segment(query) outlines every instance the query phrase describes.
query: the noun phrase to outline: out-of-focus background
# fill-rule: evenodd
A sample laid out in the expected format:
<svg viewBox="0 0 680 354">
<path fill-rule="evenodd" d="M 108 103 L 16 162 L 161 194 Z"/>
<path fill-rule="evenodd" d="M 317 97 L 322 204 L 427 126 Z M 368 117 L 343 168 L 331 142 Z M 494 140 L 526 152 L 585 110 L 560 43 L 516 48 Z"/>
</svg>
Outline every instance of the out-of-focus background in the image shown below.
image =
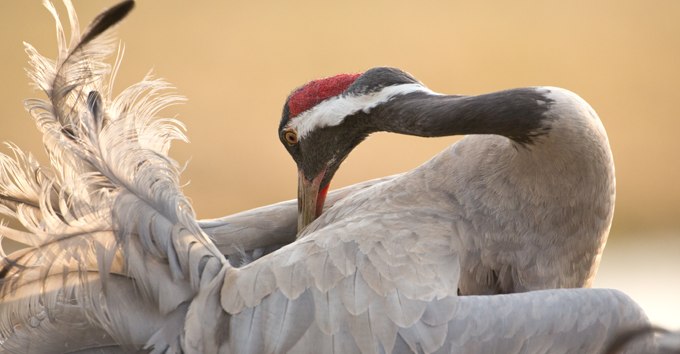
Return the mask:
<svg viewBox="0 0 680 354">
<path fill-rule="evenodd" d="M 434 90 L 443 93 L 477 94 L 513 87 L 544 85 L 565 87 L 580 94 L 596 109 L 607 128 L 617 167 L 617 203 L 614 223 L 595 286 L 621 288 L 642 304 L 656 323 L 680 329 L 680 138 L 680 0 L 529 1 L 435 1 L 419 2 L 396 0 L 331 2 L 312 0 L 268 2 L 254 1 L 219 1 L 143 0 L 116 31 L 127 49 L 117 82 L 117 91 L 141 78 L 150 69 L 175 84 L 179 92 L 189 98 L 188 104 L 167 110 L 187 124 L 191 144 L 176 144 L 171 153 L 179 162 L 190 161 L 183 177 L 189 184 L 185 189 L 200 218 L 212 218 L 296 197 L 296 172 L 292 161 L 279 143 L 276 133 L 283 101 L 291 90 L 309 80 L 344 72 L 360 72 L 375 66 L 395 66 L 406 70 Z M 0 1 L 0 140 L 14 142 L 44 158 L 39 135 L 22 105 L 23 98 L 42 96 L 28 85 L 22 41 L 27 41 L 52 58 L 56 50 L 52 19 L 37 0 Z M 353 152 L 334 180 L 334 188 L 414 168 L 453 142 L 457 138 L 426 139 L 377 133 Z M 83 26 L 104 8 L 114 4 L 113 0 L 74 0 Z"/>
</svg>

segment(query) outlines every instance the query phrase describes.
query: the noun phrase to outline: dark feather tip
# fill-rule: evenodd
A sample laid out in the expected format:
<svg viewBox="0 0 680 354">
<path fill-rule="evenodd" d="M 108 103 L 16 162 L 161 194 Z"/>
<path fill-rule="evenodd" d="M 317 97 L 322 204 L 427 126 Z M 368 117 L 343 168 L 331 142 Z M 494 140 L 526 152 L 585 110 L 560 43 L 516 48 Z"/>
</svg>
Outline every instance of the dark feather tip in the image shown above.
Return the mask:
<svg viewBox="0 0 680 354">
<path fill-rule="evenodd" d="M 102 100 L 100 94 L 96 91 L 90 91 L 88 95 L 87 100 L 88 107 L 91 113 L 98 119 L 101 114 L 102 104 Z"/>
<path fill-rule="evenodd" d="M 92 91 L 88 93 L 87 102 L 88 108 L 92 115 L 92 117 L 96 126 L 96 132 L 100 132 L 104 124 L 103 108 L 103 104 L 101 96 L 98 91 Z"/>
<path fill-rule="evenodd" d="M 76 136 L 72 128 L 68 127 L 62 127 L 61 131 L 64 136 L 65 136 L 71 140 L 76 140 Z"/>
<path fill-rule="evenodd" d="M 14 268 L 24 269 L 28 268 L 18 263 L 20 262 L 18 261 L 24 256 L 22 255 L 16 259 L 12 259 L 8 257 L 6 257 L 2 260 L 4 263 L 0 269 L 0 284 L 5 281 L 5 279 L 10 271 Z"/>
<path fill-rule="evenodd" d="M 89 29 L 83 37 L 78 46 L 79 47 L 83 46 L 120 21 L 134 8 L 134 0 L 126 0 L 106 10 L 95 18 L 90 25 Z"/>
<path fill-rule="evenodd" d="M 621 352 L 630 344 L 636 340 L 647 335 L 662 334 L 668 333 L 669 331 L 663 328 L 655 326 L 644 326 L 640 327 L 631 329 L 621 332 L 608 344 L 607 349 L 602 353 L 607 354 L 616 354 Z"/>
</svg>

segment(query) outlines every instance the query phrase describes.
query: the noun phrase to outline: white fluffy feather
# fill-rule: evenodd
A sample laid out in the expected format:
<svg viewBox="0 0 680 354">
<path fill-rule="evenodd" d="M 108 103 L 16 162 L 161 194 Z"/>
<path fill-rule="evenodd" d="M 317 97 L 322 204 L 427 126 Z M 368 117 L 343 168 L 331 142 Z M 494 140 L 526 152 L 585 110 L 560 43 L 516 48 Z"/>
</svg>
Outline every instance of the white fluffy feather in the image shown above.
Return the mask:
<svg viewBox="0 0 680 354">
<path fill-rule="evenodd" d="M 42 134 L 50 165 L 41 167 L 32 156 L 11 145 L 14 156 L 0 155 L 0 212 L 22 226 L 0 226 L 2 234 L 33 247 L 4 258 L 1 297 L 17 299 L 2 305 L 0 320 L 3 343 L 17 344 L 16 327 L 33 321 L 36 301 L 48 317 L 64 303 L 64 293 L 80 295 L 72 299 L 82 307 L 93 328 L 103 329 L 119 343 L 133 343 L 129 328 L 120 325 L 108 307 L 115 299 L 108 297 L 107 280 L 111 272 L 133 284 L 129 289 L 153 305 L 157 313 L 168 315 L 183 307 L 197 292 L 206 267 L 207 262 L 224 263 L 225 259 L 198 226 L 191 206 L 179 188 L 179 165 L 167 155 L 172 140 L 185 140 L 182 123 L 170 118 L 158 118 L 159 112 L 167 106 L 181 102 L 182 97 L 169 93 L 171 87 L 163 81 L 148 76 L 114 98 L 106 80 L 112 68 L 104 61 L 112 52 L 112 41 L 98 35 L 115 14 L 102 15 L 81 35 L 72 4 L 65 0 L 72 31 L 68 42 L 56 9 L 46 0 L 45 5 L 56 20 L 58 55 L 54 61 L 45 58 L 31 45 L 25 44 L 31 67 L 28 74 L 35 86 L 44 92 L 48 98 L 26 100 L 26 106 Z M 154 337 L 155 350 L 164 350 L 158 335 Z M 55 293 L 44 287 L 48 285 L 62 289 Z"/>
</svg>

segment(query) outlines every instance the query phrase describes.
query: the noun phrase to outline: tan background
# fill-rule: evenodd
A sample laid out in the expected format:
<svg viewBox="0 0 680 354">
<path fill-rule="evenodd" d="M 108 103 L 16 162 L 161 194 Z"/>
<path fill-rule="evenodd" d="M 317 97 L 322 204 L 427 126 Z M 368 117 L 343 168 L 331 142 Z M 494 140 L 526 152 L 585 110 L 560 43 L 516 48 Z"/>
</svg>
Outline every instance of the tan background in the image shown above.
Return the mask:
<svg viewBox="0 0 680 354">
<path fill-rule="evenodd" d="M 191 144 L 176 145 L 171 154 L 180 161 L 190 161 L 183 180 L 191 183 L 185 189 L 201 218 L 215 217 L 294 197 L 296 189 L 295 167 L 275 136 L 282 104 L 289 91 L 309 80 L 342 72 L 358 72 L 374 66 L 397 66 L 411 73 L 434 90 L 445 93 L 475 94 L 513 87 L 537 85 L 563 86 L 581 94 L 599 113 L 607 129 L 616 159 L 618 190 L 615 222 L 599 279 L 603 285 L 622 288 L 640 299 L 649 294 L 651 303 L 659 303 L 658 293 L 673 294 L 663 310 L 665 322 L 680 327 L 680 289 L 668 287 L 680 280 L 675 273 L 680 264 L 680 139 L 680 0 L 631 1 L 359 1 L 216 1 L 144 0 L 117 31 L 126 46 L 126 55 L 119 77 L 117 91 L 142 77 L 150 68 L 176 85 L 189 99 L 188 104 L 166 111 L 171 115 L 177 114 L 187 125 Z M 26 59 L 20 41 L 26 40 L 51 57 L 54 53 L 53 23 L 38 0 L 1 0 L 0 5 L 0 140 L 10 140 L 29 150 L 41 153 L 38 133 L 20 104 L 24 98 L 40 95 L 29 87 L 24 71 Z M 378 133 L 352 153 L 333 182 L 335 187 L 412 168 L 453 142 L 455 138 L 426 139 Z M 75 1 L 83 24 L 114 1 Z M 650 270 L 634 280 L 631 275 L 643 265 Z M 650 281 L 649 271 L 660 278 Z"/>
</svg>

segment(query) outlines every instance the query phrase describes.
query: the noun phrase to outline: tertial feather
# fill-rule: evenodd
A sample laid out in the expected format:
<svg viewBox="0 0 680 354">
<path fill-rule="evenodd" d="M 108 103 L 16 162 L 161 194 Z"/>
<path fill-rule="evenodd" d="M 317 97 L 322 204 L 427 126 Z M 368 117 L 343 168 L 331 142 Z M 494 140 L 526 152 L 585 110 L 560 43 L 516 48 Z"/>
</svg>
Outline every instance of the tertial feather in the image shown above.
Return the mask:
<svg viewBox="0 0 680 354">
<path fill-rule="evenodd" d="M 33 157 L 12 146 L 13 156 L 0 155 L 0 213 L 18 222 L 25 231 L 14 226 L 0 225 L 2 234 L 28 244 L 33 248 L 5 257 L 1 293 L 6 296 L 20 290 L 28 302 L 41 301 L 48 316 L 61 305 L 52 298 L 47 297 L 42 285 L 53 284 L 64 274 L 63 291 L 80 294 L 74 301 L 82 307 L 94 327 L 109 333 L 118 343 L 127 343 L 133 334 L 123 328 L 112 310 L 123 305 L 110 303 L 111 299 L 96 304 L 90 301 L 113 291 L 108 285 L 109 273 L 128 277 L 132 283 L 131 291 L 137 292 L 161 314 L 175 314 L 198 290 L 205 269 L 210 269 L 209 276 L 216 276 L 215 265 L 225 263 L 224 258 L 198 227 L 192 208 L 181 192 L 179 184 L 179 165 L 166 155 L 173 139 L 185 140 L 182 124 L 173 119 L 158 118 L 159 110 L 182 101 L 181 97 L 168 93 L 171 88 L 166 82 L 148 76 L 113 99 L 110 88 L 104 84 L 111 68 L 105 60 L 112 51 L 111 41 L 100 35 L 123 18 L 133 8 L 133 1 L 124 1 L 99 15 L 82 36 L 72 4 L 65 0 L 72 31 L 68 42 L 56 9 L 48 0 L 44 4 L 55 19 L 58 49 L 57 59 L 53 61 L 42 56 L 29 44 L 25 45 L 31 67 L 28 73 L 35 86 L 46 94 L 47 98 L 26 100 L 26 108 L 33 115 L 49 157 L 50 166 L 40 166 Z M 2 312 L 3 338 L 14 340 L 11 321 L 32 318 L 30 313 L 18 317 L 11 313 L 24 313 L 25 309 L 16 306 L 15 310 Z M 154 337 L 154 343 L 179 343 L 181 324 Z M 92 287 L 88 274 L 96 274 L 98 285 Z M 169 333 L 177 337 L 168 341 Z M 177 350 L 177 344 L 166 344 Z"/>
</svg>

